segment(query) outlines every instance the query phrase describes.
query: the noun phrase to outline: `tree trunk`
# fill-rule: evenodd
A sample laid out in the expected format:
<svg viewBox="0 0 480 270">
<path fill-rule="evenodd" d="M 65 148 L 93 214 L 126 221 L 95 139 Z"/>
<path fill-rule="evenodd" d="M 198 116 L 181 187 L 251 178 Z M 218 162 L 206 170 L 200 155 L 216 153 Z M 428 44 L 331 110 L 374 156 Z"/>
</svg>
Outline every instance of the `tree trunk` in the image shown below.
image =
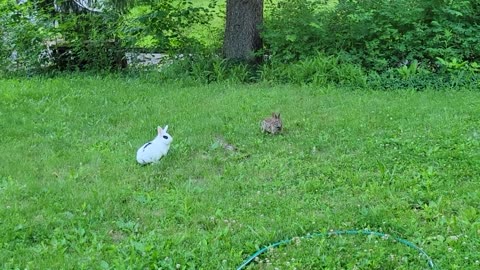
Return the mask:
<svg viewBox="0 0 480 270">
<path fill-rule="evenodd" d="M 262 58 L 254 55 L 254 53 L 262 47 L 262 41 L 260 35 L 260 27 L 263 22 L 263 0 L 227 0 L 226 23 L 225 34 L 224 38 L 223 51 L 225 58 L 233 60 L 251 62 L 257 62 Z"/>
</svg>

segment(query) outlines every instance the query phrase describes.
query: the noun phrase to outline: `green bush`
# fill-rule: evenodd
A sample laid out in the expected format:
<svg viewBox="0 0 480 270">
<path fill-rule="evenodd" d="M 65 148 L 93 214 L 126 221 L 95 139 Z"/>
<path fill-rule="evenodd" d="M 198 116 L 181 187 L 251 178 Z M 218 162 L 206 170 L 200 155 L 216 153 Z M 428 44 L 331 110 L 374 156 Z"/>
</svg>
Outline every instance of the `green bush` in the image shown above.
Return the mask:
<svg viewBox="0 0 480 270">
<path fill-rule="evenodd" d="M 115 70 L 126 66 L 124 51 L 121 43 L 118 37 L 118 27 L 120 20 L 120 14 L 114 11 L 106 11 L 101 13 L 77 13 L 57 14 L 58 27 L 54 29 L 58 38 L 54 40 L 55 44 L 51 47 L 54 64 L 53 68 L 61 70 Z"/>
<path fill-rule="evenodd" d="M 196 83 L 207 84 L 215 82 L 228 82 L 239 83 L 262 82 L 273 84 L 286 84 L 323 86 L 327 85 L 340 86 L 362 89 L 391 90 L 398 89 L 415 89 L 413 90 L 459 88 L 480 89 L 480 74 L 472 70 L 471 66 L 443 72 L 433 72 L 424 64 L 414 61 L 405 65 L 380 72 L 371 71 L 367 73 L 361 66 L 347 62 L 341 56 L 328 56 L 317 52 L 316 55 L 290 63 L 284 63 L 273 57 L 259 66 L 248 65 L 240 63 L 230 62 L 222 58 L 218 54 L 190 55 L 166 61 L 161 67 L 159 75 L 161 81 L 168 82 Z"/>
<path fill-rule="evenodd" d="M 477 1 L 458 1 L 436 0 L 422 1 L 408 0 L 390 1 L 384 0 L 379 2 L 371 0 L 363 1 L 346 0 L 340 1 L 336 9 L 328 14 L 333 17 L 328 24 L 329 32 L 335 34 L 326 37 L 329 43 L 343 44 L 341 48 L 360 60 L 365 67 L 376 70 L 383 70 L 400 65 L 407 61 L 417 60 L 428 64 L 434 70 L 436 57 L 456 57 L 460 59 L 471 60 L 480 57 L 480 48 L 476 45 L 480 40 L 476 23 L 480 9 Z M 334 38 L 329 40 L 328 37 Z"/>
<path fill-rule="evenodd" d="M 480 58 L 480 46 L 478 46 L 480 39 L 480 34 L 478 26 L 480 19 L 480 0 L 458 0 L 454 1 L 444 0 L 431 0 L 424 3 L 424 19 L 421 30 L 425 33 L 425 48 L 429 60 L 433 60 L 437 57 L 446 58 L 455 58 L 471 61 L 478 61 Z"/>
<path fill-rule="evenodd" d="M 207 54 L 200 54 L 184 56 L 172 60 L 165 64 L 161 71 L 161 76 L 163 80 L 178 81 L 189 81 L 189 80 L 202 83 L 223 82 L 248 83 L 256 80 L 255 73 L 255 67 L 244 63 L 229 61 L 214 53 Z"/>
<path fill-rule="evenodd" d="M 130 9 L 122 23 L 122 36 L 126 44 L 130 47 L 144 47 L 163 52 L 180 53 L 193 52 L 191 51 L 200 50 L 200 43 L 189 35 L 189 30 L 196 25 L 205 25 L 212 19 L 213 13 L 213 3 L 209 8 L 194 6 L 192 2 L 188 1 L 171 1 L 148 1 L 144 4 Z"/>
<path fill-rule="evenodd" d="M 109 70 L 113 67 L 122 66 L 123 56 L 117 37 L 117 28 L 119 20 L 119 14 L 114 12 L 90 13 L 85 12 L 73 13 L 55 11 L 53 5 L 42 5 L 28 1 L 22 4 L 16 4 L 10 0 L 0 3 L 0 20 L 3 27 L 0 33 L 3 41 L 0 46 L 2 73 L 23 73 L 42 72 L 50 70 L 76 70 L 80 69 L 97 70 Z"/>
<path fill-rule="evenodd" d="M 420 68 L 415 72 L 409 73 L 406 75 L 400 70 L 403 68 L 393 68 L 381 73 L 374 72 L 368 73 L 366 84 L 370 89 L 383 90 L 408 89 L 418 90 L 433 89 L 461 89 L 480 90 L 480 74 L 463 71 L 454 71 L 446 73 L 434 73 L 427 69 Z"/>
<path fill-rule="evenodd" d="M 129 49 L 133 51 L 149 49 L 165 53 L 183 53 L 203 50 L 202 46 L 195 39 L 190 37 L 188 30 L 195 25 L 207 23 L 211 17 L 211 8 L 195 7 L 190 1 L 150 1 L 142 2 L 142 6 L 133 7 L 127 6 L 120 9 L 108 6 L 101 12 L 94 12 L 78 9 L 71 9 L 67 6 L 59 5 L 64 9 L 60 11 L 54 9 L 54 5 L 43 2 L 29 1 L 23 4 L 17 4 L 13 1 L 1 1 L 0 6 L 0 37 L 2 41 L 0 47 L 0 72 L 4 74 L 8 72 L 66 70 L 112 71 L 126 66 L 125 50 Z"/>
<path fill-rule="evenodd" d="M 476 0 L 469 1 L 431 0 L 422 1 L 410 0 L 399 0 L 395 1 L 385 0 L 341 0 L 331 8 L 326 8 L 326 4 L 308 0 L 295 0 L 293 1 L 282 1 L 272 10 L 272 15 L 267 19 L 263 33 L 267 53 L 283 62 L 295 61 L 313 55 L 317 51 L 321 51 L 328 55 L 341 55 L 361 65 L 368 70 L 383 71 L 401 66 L 416 60 L 423 64 L 432 71 L 438 68 L 436 57 L 455 58 L 471 62 L 477 61 L 480 57 L 478 22 L 480 18 L 480 1 Z"/>
<path fill-rule="evenodd" d="M 340 57 L 327 56 L 320 54 L 291 63 L 283 63 L 274 59 L 264 65 L 261 70 L 260 75 L 261 80 L 265 81 L 281 83 L 290 83 L 304 85 L 308 84 L 319 85 L 345 85 L 359 87 L 365 87 L 366 77 L 361 67 L 347 62 L 343 62 Z"/>
<path fill-rule="evenodd" d="M 18 5 L 10 1 L 0 3 L 0 30 L 0 74 L 15 73 L 28 71 L 30 72 L 46 64 L 45 52 L 46 46 L 44 42 L 52 33 L 49 29 L 47 20 L 43 14 L 35 10 L 33 4 L 29 2 Z"/>
<path fill-rule="evenodd" d="M 276 61 L 285 62 L 293 62 L 316 54 L 317 51 L 321 50 L 321 38 L 326 35 L 317 11 L 322 7 L 320 1 L 298 0 L 280 1 L 277 5 L 272 7 L 268 17 L 266 17 L 262 33 L 262 37 L 265 45 L 265 53 L 274 57 Z"/>
</svg>

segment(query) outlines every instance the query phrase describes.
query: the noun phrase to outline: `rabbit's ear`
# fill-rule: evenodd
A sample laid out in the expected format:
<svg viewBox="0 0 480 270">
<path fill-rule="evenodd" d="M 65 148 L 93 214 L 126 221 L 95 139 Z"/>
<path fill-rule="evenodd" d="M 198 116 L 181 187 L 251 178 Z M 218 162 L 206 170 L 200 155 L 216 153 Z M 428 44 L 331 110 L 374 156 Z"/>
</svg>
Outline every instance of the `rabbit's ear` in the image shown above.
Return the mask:
<svg viewBox="0 0 480 270">
<path fill-rule="evenodd" d="M 161 127 L 159 125 L 157 128 L 158 134 L 162 134 L 162 132 L 163 132 Z"/>
<path fill-rule="evenodd" d="M 276 118 L 280 119 L 280 113 L 277 113 L 276 116 Z"/>
<path fill-rule="evenodd" d="M 168 125 L 166 125 L 163 130 L 165 133 L 166 133 L 168 129 Z"/>
<path fill-rule="evenodd" d="M 272 118 L 276 118 L 276 113 L 274 112 L 272 112 Z"/>
</svg>

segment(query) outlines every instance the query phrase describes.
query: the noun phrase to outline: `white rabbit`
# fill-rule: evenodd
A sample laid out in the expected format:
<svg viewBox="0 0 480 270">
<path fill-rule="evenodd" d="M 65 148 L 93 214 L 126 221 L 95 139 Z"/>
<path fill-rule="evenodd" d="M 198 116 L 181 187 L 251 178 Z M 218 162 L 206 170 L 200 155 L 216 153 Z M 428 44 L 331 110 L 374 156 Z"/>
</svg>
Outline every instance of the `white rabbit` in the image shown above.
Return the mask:
<svg viewBox="0 0 480 270">
<path fill-rule="evenodd" d="M 167 132 L 168 126 L 167 124 L 163 130 L 160 126 L 156 129 L 158 130 L 158 135 L 151 141 L 146 143 L 138 149 L 136 158 L 138 163 L 143 165 L 151 163 L 155 163 L 159 161 L 163 156 L 167 155 L 171 143 L 173 139 Z"/>
</svg>

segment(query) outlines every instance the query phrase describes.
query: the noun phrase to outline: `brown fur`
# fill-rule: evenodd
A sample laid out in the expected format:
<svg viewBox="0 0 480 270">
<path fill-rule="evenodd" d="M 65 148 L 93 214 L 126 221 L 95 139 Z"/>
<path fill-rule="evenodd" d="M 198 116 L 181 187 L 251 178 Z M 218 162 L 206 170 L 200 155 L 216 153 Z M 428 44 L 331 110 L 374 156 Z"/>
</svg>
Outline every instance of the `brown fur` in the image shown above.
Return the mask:
<svg viewBox="0 0 480 270">
<path fill-rule="evenodd" d="M 283 124 L 280 115 L 280 113 L 272 113 L 272 117 L 267 118 L 262 121 L 261 124 L 261 128 L 262 132 L 264 132 L 272 134 L 277 134 L 281 132 L 283 128 Z"/>
</svg>

